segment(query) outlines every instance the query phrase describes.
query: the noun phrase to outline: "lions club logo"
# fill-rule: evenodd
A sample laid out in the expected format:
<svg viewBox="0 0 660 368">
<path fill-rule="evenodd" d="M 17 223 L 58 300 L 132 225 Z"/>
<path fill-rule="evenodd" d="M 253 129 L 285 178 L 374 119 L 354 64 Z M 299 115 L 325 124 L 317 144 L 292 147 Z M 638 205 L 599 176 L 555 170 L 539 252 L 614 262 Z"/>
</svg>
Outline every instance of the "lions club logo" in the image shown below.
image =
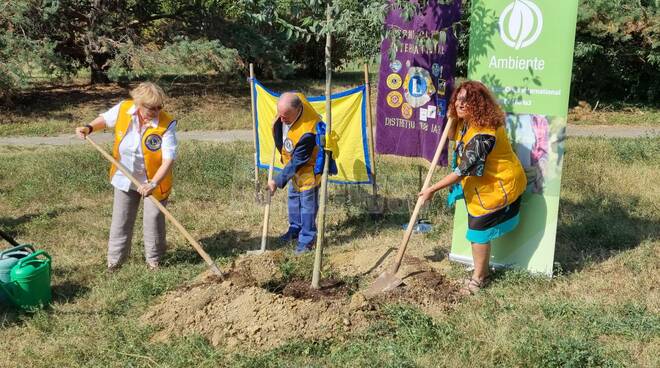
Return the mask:
<svg viewBox="0 0 660 368">
<path fill-rule="evenodd" d="M 389 89 L 395 90 L 401 87 L 402 83 L 402 79 L 401 78 L 398 74 L 394 73 L 388 75 L 386 82 L 387 85 Z"/>
<path fill-rule="evenodd" d="M 401 107 L 401 111 L 402 115 L 405 119 L 409 119 L 411 118 L 413 114 L 413 110 L 412 106 L 407 103 L 403 103 Z"/>
<path fill-rule="evenodd" d="M 294 149 L 292 141 L 288 138 L 284 141 L 284 149 L 289 153 L 291 153 L 293 150 Z"/>
<path fill-rule="evenodd" d="M 391 91 L 386 97 L 387 103 L 390 107 L 394 108 L 398 108 L 403 102 L 403 97 L 401 93 L 397 91 Z"/>
<path fill-rule="evenodd" d="M 421 107 L 430 101 L 432 95 L 436 93 L 429 71 L 421 67 L 413 67 L 409 69 L 403 84 L 405 89 L 405 101 L 413 108 Z"/>
<path fill-rule="evenodd" d="M 145 145 L 148 149 L 152 151 L 156 151 L 160 149 L 162 144 L 162 139 L 159 135 L 155 134 L 150 134 L 145 140 Z"/>
</svg>

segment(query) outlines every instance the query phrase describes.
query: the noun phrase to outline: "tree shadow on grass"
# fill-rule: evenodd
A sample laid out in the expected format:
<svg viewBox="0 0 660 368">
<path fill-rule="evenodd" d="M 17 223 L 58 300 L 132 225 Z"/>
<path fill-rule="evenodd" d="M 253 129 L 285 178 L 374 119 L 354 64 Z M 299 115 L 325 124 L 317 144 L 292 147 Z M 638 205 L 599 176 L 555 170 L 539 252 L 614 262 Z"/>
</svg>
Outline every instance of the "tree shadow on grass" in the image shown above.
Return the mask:
<svg viewBox="0 0 660 368">
<path fill-rule="evenodd" d="M 75 212 L 83 209 L 85 207 L 77 206 L 72 207 L 65 207 L 39 213 L 35 213 L 25 214 L 18 217 L 0 217 L 0 229 L 2 230 L 13 238 L 17 238 L 21 233 L 18 229 L 23 225 L 29 223 L 33 220 L 38 219 L 45 219 L 51 220 L 64 213 L 71 212 Z M 20 244 L 26 243 L 19 239 L 15 239 Z"/>
<path fill-rule="evenodd" d="M 379 195 L 376 199 L 372 196 L 371 187 L 357 185 L 353 186 L 345 186 L 330 193 L 328 200 L 341 206 L 339 211 L 346 211 L 345 219 L 335 224 L 328 226 L 328 233 L 331 234 L 330 241 L 333 246 L 339 246 L 352 240 L 375 234 L 387 229 L 402 229 L 402 224 L 407 223 L 410 217 L 411 208 L 409 199 L 396 197 L 391 195 Z M 325 215 L 331 217 L 332 213 Z"/>
<path fill-rule="evenodd" d="M 260 249 L 261 245 L 261 237 L 252 235 L 245 231 L 223 230 L 213 235 L 203 238 L 199 241 L 203 248 L 209 255 L 212 259 L 234 257 L 243 254 L 249 251 L 256 251 Z M 196 264 L 203 262 L 199 254 L 191 247 L 181 247 L 167 252 L 163 260 L 163 264 Z M 277 236 L 268 236 L 268 243 L 265 250 L 275 250 L 289 246 L 293 248 L 294 245 L 289 245 L 279 240 Z"/>
<path fill-rule="evenodd" d="M 91 289 L 87 286 L 68 280 L 52 286 L 52 293 L 53 301 L 59 304 L 66 303 L 70 303 L 77 299 L 82 297 L 86 295 Z"/>
<path fill-rule="evenodd" d="M 649 218 L 636 214 L 635 208 L 642 202 L 639 196 L 614 197 L 607 198 L 597 197 L 591 197 L 581 201 L 561 200 L 560 207 L 555 256 L 555 260 L 561 264 L 563 270 L 570 272 L 578 271 L 594 262 L 602 262 L 623 251 L 635 248 L 646 240 L 655 240 L 660 239 L 660 223 L 657 218 Z"/>
<path fill-rule="evenodd" d="M 19 120 L 41 118 L 46 114 L 52 119 L 61 120 L 73 120 L 77 118 L 74 114 L 62 111 L 67 106 L 80 106 L 89 105 L 101 111 L 124 99 L 129 98 L 129 91 L 141 81 L 137 80 L 126 83 L 120 83 L 73 85 L 61 85 L 39 86 L 24 92 L 13 98 L 10 106 L 0 105 L 0 111 L 10 111 L 9 118 Z M 250 99 L 250 90 L 248 82 L 241 77 L 227 79 L 209 75 L 164 75 L 152 80 L 165 89 L 168 96 L 172 98 L 196 96 L 212 94 L 231 98 Z M 324 80 L 318 79 L 297 78 L 288 80 L 263 80 L 265 87 L 279 93 L 292 90 L 296 90 L 311 95 L 324 95 Z M 335 87 L 335 92 L 364 84 L 362 72 L 340 72 L 333 76 Z"/>
<path fill-rule="evenodd" d="M 83 86 L 77 85 L 41 87 L 22 93 L 13 99 L 13 105 L 9 106 L 4 106 L 0 105 L 0 110 L 7 110 L 11 111 L 12 115 L 24 118 L 36 118 L 43 117 L 45 113 L 52 118 L 65 118 L 71 114 L 67 114 L 56 116 L 55 114 L 67 106 L 72 106 L 93 105 L 101 107 L 109 108 L 112 104 L 128 97 L 128 90 L 120 87 L 114 84 L 103 85 Z"/>
<path fill-rule="evenodd" d="M 54 267 L 52 270 L 52 275 L 51 279 L 55 279 L 60 280 L 56 283 L 51 282 L 51 292 L 53 302 L 59 304 L 71 303 L 78 299 L 87 295 L 92 289 L 86 285 L 84 280 L 75 281 L 83 271 L 77 266 L 69 266 L 71 265 L 63 267 Z"/>
<path fill-rule="evenodd" d="M 30 320 L 36 312 L 41 311 L 50 314 L 55 311 L 51 306 L 47 306 L 39 310 L 30 311 L 22 310 L 5 302 L 0 305 L 0 330 L 21 325 Z M 61 304 L 65 304 L 72 303 L 74 300 L 84 296 L 92 289 L 73 281 L 68 280 L 61 283 L 55 284 L 51 286 L 52 303 Z"/>
<path fill-rule="evenodd" d="M 20 326 L 24 324 L 25 320 L 24 316 L 28 315 L 28 313 L 20 311 L 15 308 L 5 304 L 0 304 L 0 331 L 16 326 Z"/>
</svg>

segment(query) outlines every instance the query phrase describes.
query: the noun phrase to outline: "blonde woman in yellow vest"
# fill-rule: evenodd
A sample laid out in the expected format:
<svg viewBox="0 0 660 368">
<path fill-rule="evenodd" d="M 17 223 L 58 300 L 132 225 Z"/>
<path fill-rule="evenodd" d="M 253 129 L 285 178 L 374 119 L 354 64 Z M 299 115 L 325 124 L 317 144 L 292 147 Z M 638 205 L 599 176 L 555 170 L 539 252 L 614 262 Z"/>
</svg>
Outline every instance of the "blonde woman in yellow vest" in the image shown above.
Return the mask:
<svg viewBox="0 0 660 368">
<path fill-rule="evenodd" d="M 113 213 L 108 245 L 107 265 L 110 272 L 117 270 L 126 260 L 130 252 L 133 229 L 139 205 L 143 197 L 152 195 L 165 205 L 172 188 L 172 168 L 176 155 L 177 142 L 176 137 L 176 120 L 162 110 L 165 95 L 162 89 L 155 84 L 146 82 L 140 84 L 130 92 L 131 99 L 121 102 L 99 116 L 88 125 L 76 128 L 77 135 L 82 138 L 93 132 L 108 128 L 114 130 L 113 156 L 131 172 L 134 177 L 143 183 L 138 188 L 112 164 L 110 170 L 110 179 L 114 189 Z M 149 269 L 157 269 L 166 249 L 165 217 L 151 201 L 143 201 L 143 232 L 146 262 Z"/>
<path fill-rule="evenodd" d="M 284 188 L 289 182 L 288 199 L 288 209 L 289 227 L 286 233 L 280 237 L 281 241 L 286 242 L 296 240 L 295 254 L 301 254 L 311 250 L 315 244 L 316 236 L 316 217 L 318 210 L 318 190 L 324 158 L 322 144 L 324 142 L 325 126 L 319 115 L 303 95 L 299 93 L 287 92 L 280 96 L 277 106 L 278 114 L 273 126 L 273 131 L 275 144 L 281 155 L 284 168 L 275 178 L 268 183 L 268 188 L 272 195 L 278 188 Z M 331 173 L 336 171 L 336 166 L 331 162 Z"/>
<path fill-rule="evenodd" d="M 456 123 L 454 131 L 448 135 L 454 138 L 456 145 L 452 166 L 453 172 L 419 194 L 426 201 L 430 200 L 436 191 L 460 183 L 459 191 L 451 190 L 450 199 L 465 198 L 468 214 L 468 229 L 466 237 L 472 244 L 474 271 L 472 277 L 465 281 L 462 292 L 473 294 L 486 285 L 489 272 L 490 244 L 492 240 L 512 230 L 518 225 L 521 196 L 526 189 L 527 180 L 520 162 L 514 152 L 508 139 L 504 125 L 505 116 L 488 89 L 481 82 L 469 81 L 460 85 L 453 93 L 449 105 L 448 114 Z"/>
</svg>

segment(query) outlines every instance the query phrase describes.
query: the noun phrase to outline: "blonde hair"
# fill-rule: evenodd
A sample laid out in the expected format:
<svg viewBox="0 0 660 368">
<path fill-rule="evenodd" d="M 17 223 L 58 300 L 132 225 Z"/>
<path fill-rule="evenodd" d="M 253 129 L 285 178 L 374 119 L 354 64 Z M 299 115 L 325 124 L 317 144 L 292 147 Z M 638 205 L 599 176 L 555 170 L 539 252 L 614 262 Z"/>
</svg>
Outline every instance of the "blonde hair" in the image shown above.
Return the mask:
<svg viewBox="0 0 660 368">
<path fill-rule="evenodd" d="M 130 91 L 130 95 L 136 104 L 144 105 L 150 107 L 162 107 L 166 96 L 162 88 L 154 83 L 150 82 L 142 82 L 137 87 Z"/>
</svg>

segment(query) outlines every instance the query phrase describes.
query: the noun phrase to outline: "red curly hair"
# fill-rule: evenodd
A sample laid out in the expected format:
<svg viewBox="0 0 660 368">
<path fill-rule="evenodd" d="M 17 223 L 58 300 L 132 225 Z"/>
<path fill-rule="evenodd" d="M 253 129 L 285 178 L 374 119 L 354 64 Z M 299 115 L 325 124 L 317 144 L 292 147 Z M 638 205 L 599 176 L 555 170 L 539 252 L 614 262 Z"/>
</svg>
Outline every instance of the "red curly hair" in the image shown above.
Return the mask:
<svg viewBox="0 0 660 368">
<path fill-rule="evenodd" d="M 460 91 L 466 90 L 466 109 L 470 117 L 469 122 L 478 127 L 495 129 L 504 124 L 505 117 L 504 113 L 497 103 L 493 95 L 483 83 L 476 81 L 466 81 L 454 90 L 449 103 L 448 116 L 456 121 L 460 120 L 458 119 L 455 105 L 457 97 Z"/>
</svg>

